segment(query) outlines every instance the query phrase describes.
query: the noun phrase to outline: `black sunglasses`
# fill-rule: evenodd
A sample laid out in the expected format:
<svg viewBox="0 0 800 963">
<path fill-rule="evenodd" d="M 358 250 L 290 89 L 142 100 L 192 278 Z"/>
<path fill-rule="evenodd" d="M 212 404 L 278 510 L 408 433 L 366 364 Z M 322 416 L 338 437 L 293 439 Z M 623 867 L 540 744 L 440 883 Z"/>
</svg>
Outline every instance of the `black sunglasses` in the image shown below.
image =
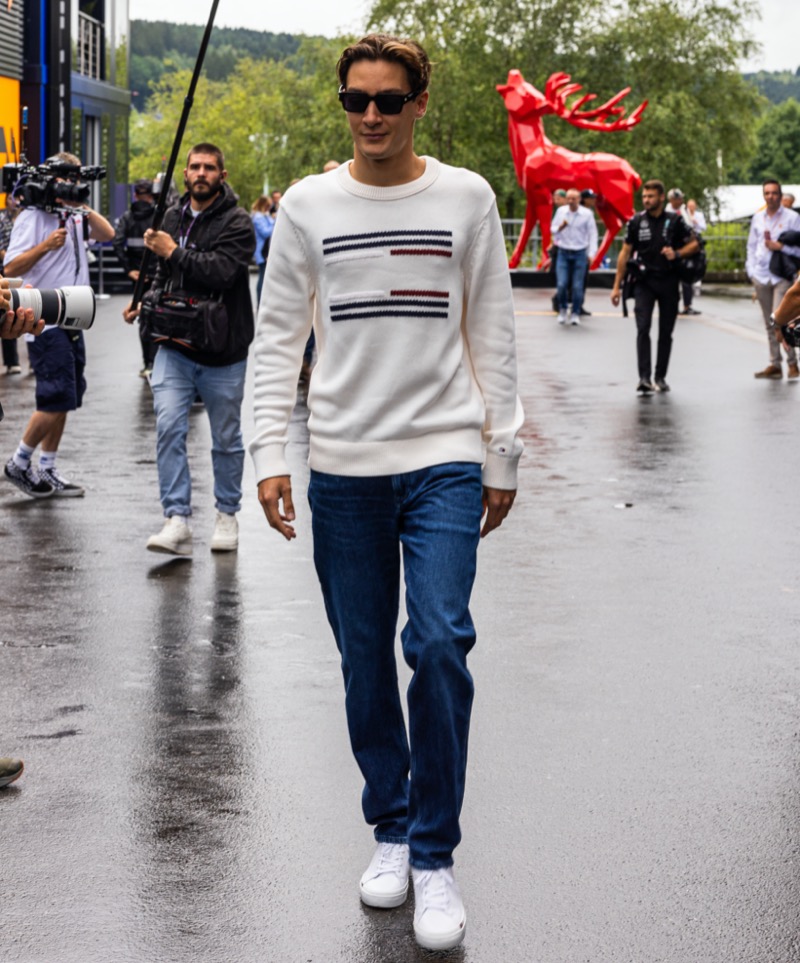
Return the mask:
<svg viewBox="0 0 800 963">
<path fill-rule="evenodd" d="M 374 101 L 379 114 L 396 115 L 401 112 L 405 104 L 417 97 L 421 93 L 420 89 L 406 94 L 379 93 L 373 96 L 362 92 L 348 92 L 342 84 L 337 94 L 345 112 L 363 113 L 367 111 L 370 102 Z"/>
</svg>

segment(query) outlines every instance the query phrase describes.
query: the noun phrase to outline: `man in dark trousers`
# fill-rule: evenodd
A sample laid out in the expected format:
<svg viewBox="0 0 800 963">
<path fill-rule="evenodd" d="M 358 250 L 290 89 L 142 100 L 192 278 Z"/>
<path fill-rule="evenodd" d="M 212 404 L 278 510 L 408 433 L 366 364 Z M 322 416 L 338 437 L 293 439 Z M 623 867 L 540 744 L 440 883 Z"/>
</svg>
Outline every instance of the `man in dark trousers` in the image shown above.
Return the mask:
<svg viewBox="0 0 800 963">
<path fill-rule="evenodd" d="M 234 551 L 239 547 L 237 514 L 240 509 L 244 451 L 241 430 L 241 409 L 249 344 L 253 340 L 254 324 L 248 269 L 255 250 L 255 234 L 249 214 L 237 204 L 237 197 L 228 185 L 223 153 L 214 144 L 200 143 L 190 150 L 184 175 L 187 192 L 165 215 L 162 231 L 148 230 L 144 236 L 145 247 L 159 257 L 152 289 L 145 298 L 145 322 L 159 343 L 150 381 L 157 421 L 157 460 L 160 494 L 165 520 L 162 530 L 148 539 L 148 550 L 191 557 L 193 536 L 188 521 L 192 513 L 191 482 L 186 445 L 190 410 L 197 395 L 204 403 L 211 429 L 216 520 L 210 547 L 213 552 Z M 211 309 L 220 333 L 221 346 L 213 347 L 174 331 L 173 337 L 156 309 L 168 307 L 170 302 L 193 306 L 199 311 Z M 139 311 L 131 305 L 123 313 L 130 324 Z M 202 319 L 196 319 L 196 335 L 201 338 L 205 327 Z"/>
<path fill-rule="evenodd" d="M 621 298 L 623 281 L 629 261 L 635 255 L 636 278 L 634 290 L 639 380 L 637 390 L 642 396 L 657 391 L 670 391 L 666 378 L 679 302 L 679 277 L 676 262 L 698 251 L 699 246 L 691 229 L 682 216 L 665 211 L 665 187 L 660 180 L 647 180 L 642 189 L 643 211 L 636 214 L 628 224 L 625 241 L 618 259 L 615 280 L 611 295 L 612 304 L 619 305 Z M 659 309 L 659 331 L 654 382 L 652 376 L 650 329 L 656 303 Z"/>
<path fill-rule="evenodd" d="M 152 225 L 155 209 L 152 180 L 140 179 L 134 183 L 134 200 L 130 208 L 118 220 L 112 245 L 116 254 L 126 273 L 134 286 L 138 280 L 145 250 L 144 243 L 144 234 Z M 148 377 L 151 373 L 157 347 L 140 325 L 140 335 L 143 363 L 139 376 Z M 153 271 L 155 258 L 149 255 L 146 267 Z M 153 279 L 148 275 L 143 292 L 147 292 Z"/>
</svg>

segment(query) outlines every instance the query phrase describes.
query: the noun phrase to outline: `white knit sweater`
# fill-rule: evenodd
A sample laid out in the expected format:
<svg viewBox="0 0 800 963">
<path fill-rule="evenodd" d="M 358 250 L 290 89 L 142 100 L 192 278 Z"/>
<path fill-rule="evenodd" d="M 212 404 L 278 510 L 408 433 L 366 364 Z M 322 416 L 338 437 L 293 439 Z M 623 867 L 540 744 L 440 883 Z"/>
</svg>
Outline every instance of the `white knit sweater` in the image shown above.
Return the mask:
<svg viewBox="0 0 800 963">
<path fill-rule="evenodd" d="M 313 323 L 318 354 L 309 389 L 310 467 L 325 473 L 358 476 L 397 474 L 452 461 L 482 463 L 484 485 L 515 490 L 523 412 L 517 396 L 513 301 L 501 226 L 492 190 L 479 175 L 426 158 L 425 174 L 410 183 L 382 189 L 353 180 L 347 164 L 327 174 L 307 177 L 290 189 L 283 198 L 271 244 L 255 340 L 255 437 L 249 447 L 255 462 L 257 480 L 290 473 L 284 453 L 303 351 Z"/>
</svg>

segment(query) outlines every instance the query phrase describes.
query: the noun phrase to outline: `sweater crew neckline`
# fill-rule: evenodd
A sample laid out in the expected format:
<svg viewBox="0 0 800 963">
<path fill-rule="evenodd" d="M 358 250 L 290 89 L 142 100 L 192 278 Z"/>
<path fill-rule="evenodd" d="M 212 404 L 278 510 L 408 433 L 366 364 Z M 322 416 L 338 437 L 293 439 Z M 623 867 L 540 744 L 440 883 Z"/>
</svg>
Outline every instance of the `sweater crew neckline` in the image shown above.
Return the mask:
<svg viewBox="0 0 800 963">
<path fill-rule="evenodd" d="M 425 170 L 421 176 L 407 183 L 386 187 L 376 186 L 365 184 L 354 179 L 350 171 L 351 161 L 344 163 L 337 169 L 337 173 L 340 186 L 349 193 L 356 196 L 373 200 L 384 200 L 388 201 L 406 198 L 414 195 L 424 190 L 433 184 L 438 177 L 440 168 L 439 162 L 435 158 L 424 156 L 425 164 Z"/>
</svg>

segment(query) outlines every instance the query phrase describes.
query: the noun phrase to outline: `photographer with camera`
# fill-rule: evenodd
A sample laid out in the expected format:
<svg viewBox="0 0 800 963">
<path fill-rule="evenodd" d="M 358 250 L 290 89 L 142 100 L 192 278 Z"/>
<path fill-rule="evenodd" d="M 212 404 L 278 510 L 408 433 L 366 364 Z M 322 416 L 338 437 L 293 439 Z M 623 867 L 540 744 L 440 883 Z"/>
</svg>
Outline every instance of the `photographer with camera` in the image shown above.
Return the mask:
<svg viewBox="0 0 800 963">
<path fill-rule="evenodd" d="M 44 163 L 56 172 L 48 183 L 42 201 L 25 185 L 28 195 L 22 194 L 24 206 L 14 223 L 5 263 L 6 276 L 23 276 L 27 284 L 37 288 L 90 284 L 86 244 L 90 237 L 98 241 L 111 241 L 115 230 L 105 217 L 85 205 L 84 198 L 89 189 L 79 183 L 82 174 L 80 160 L 73 154 L 62 152 Z M 69 412 L 80 408 L 85 390 L 85 346 L 82 332 L 48 324 L 39 339 L 26 335 L 29 357 L 36 379 L 36 409 L 30 419 L 17 449 L 4 468 L 5 477 L 27 495 L 37 498 L 56 496 L 83 496 L 84 489 L 61 476 L 56 467 L 56 457 Z M 38 473 L 30 463 L 35 449 L 42 444 Z"/>
<path fill-rule="evenodd" d="M 240 510 L 244 451 L 241 429 L 241 414 L 248 350 L 255 331 L 249 281 L 249 266 L 256 244 L 252 221 L 227 183 L 223 154 L 214 144 L 200 143 L 189 151 L 184 177 L 187 193 L 164 217 L 163 230 L 147 230 L 143 243 L 160 258 L 152 287 L 139 306 L 128 305 L 123 317 L 131 324 L 141 309 L 142 323 L 159 346 L 150 379 L 157 421 L 157 460 L 161 501 L 166 521 L 161 531 L 147 539 L 148 550 L 183 556 L 192 555 L 192 533 L 187 520 L 191 514 L 191 483 L 186 446 L 189 410 L 198 394 L 204 403 L 211 426 L 216 520 L 210 547 L 212 551 L 235 551 L 239 545 L 236 513 Z"/>
</svg>

